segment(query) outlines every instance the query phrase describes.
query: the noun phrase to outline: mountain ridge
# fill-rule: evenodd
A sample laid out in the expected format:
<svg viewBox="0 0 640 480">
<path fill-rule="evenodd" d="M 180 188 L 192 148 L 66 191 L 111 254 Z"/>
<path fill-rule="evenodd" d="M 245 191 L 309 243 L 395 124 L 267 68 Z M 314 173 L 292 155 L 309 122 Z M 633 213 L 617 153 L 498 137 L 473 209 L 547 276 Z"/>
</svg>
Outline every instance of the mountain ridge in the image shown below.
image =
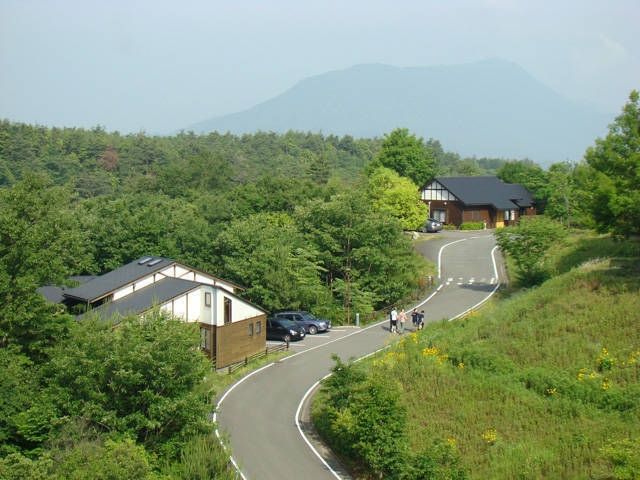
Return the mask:
<svg viewBox="0 0 640 480">
<path fill-rule="evenodd" d="M 581 159 L 587 147 L 593 144 L 596 138 L 605 135 L 611 116 L 569 100 L 537 80 L 515 63 L 499 59 L 491 59 L 473 63 L 424 67 L 396 67 L 378 63 L 362 64 L 305 78 L 282 93 L 243 111 L 216 117 L 192 125 L 187 129 L 199 133 L 215 131 L 238 134 L 271 131 L 281 133 L 291 130 L 369 138 L 380 137 L 396 128 L 407 128 L 418 136 L 439 140 L 445 149 L 467 156 L 507 158 L 528 158 L 542 164 Z"/>
</svg>

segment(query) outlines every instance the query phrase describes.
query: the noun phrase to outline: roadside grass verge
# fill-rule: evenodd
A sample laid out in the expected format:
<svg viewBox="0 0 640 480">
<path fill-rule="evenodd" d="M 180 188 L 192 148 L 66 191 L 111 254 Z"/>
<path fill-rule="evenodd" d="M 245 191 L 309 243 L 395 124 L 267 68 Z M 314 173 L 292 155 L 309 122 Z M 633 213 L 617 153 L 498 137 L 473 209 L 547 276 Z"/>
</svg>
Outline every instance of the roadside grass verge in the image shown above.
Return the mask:
<svg viewBox="0 0 640 480">
<path fill-rule="evenodd" d="M 614 242 L 604 236 L 576 235 L 555 251 L 553 261 L 561 273 L 538 288 L 513 293 L 462 319 L 429 324 L 423 330 L 403 337 L 391 349 L 345 368 L 362 371 L 361 384 L 372 383 L 400 389 L 397 418 L 404 418 L 402 443 L 393 450 L 406 459 L 440 449 L 448 452 L 446 469 L 420 477 L 411 462 L 405 462 L 408 471 L 394 470 L 384 478 L 449 478 L 494 479 L 515 478 L 593 479 L 640 478 L 640 282 L 637 243 Z M 318 429 L 331 445 L 347 432 L 353 432 L 359 416 L 377 418 L 360 405 L 358 410 L 332 410 L 336 389 L 326 388 L 312 409 Z M 376 478 L 379 470 L 358 464 L 358 478 Z M 342 388 L 356 392 L 363 389 L 355 382 Z"/>
</svg>

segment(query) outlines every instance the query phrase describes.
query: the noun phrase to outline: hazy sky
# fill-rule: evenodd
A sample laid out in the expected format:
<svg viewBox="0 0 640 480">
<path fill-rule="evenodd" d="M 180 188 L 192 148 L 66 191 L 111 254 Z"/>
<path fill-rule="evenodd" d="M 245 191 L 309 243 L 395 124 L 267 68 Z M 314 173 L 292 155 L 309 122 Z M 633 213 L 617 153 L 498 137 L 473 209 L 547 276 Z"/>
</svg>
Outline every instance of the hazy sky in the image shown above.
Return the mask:
<svg viewBox="0 0 640 480">
<path fill-rule="evenodd" d="M 572 99 L 590 104 L 616 116 L 632 89 L 640 89 L 640 0 L 288 0 L 0 0 L 0 119 L 51 126 L 90 127 L 98 125 L 125 133 L 144 131 L 150 134 L 170 133 L 215 116 L 244 110 L 287 90 L 303 78 L 364 63 L 381 63 L 396 66 L 428 66 L 465 63 L 496 57 L 516 62 L 540 81 Z"/>
</svg>

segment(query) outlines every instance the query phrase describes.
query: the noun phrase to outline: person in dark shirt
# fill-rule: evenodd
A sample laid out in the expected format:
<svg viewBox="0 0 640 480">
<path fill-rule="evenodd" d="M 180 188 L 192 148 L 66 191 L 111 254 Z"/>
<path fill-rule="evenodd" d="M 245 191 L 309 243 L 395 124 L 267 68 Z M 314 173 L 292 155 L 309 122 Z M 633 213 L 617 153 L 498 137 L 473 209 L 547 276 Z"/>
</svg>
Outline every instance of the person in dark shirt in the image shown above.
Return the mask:
<svg viewBox="0 0 640 480">
<path fill-rule="evenodd" d="M 415 327 L 417 327 L 419 323 L 418 321 L 419 319 L 419 314 L 416 308 L 414 308 L 411 314 L 412 321 L 412 325 Z"/>
</svg>

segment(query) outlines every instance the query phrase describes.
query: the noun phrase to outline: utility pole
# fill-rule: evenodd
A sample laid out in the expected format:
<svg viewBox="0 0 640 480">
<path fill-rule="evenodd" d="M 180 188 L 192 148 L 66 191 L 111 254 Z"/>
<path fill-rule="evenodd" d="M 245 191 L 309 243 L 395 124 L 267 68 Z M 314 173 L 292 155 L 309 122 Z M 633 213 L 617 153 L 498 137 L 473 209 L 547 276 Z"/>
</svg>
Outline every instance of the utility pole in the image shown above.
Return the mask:
<svg viewBox="0 0 640 480">
<path fill-rule="evenodd" d="M 351 301 L 350 292 L 350 269 L 349 266 L 346 270 L 346 280 L 347 282 L 346 289 L 347 317 L 347 323 L 349 326 L 350 322 L 350 305 Z"/>
</svg>

